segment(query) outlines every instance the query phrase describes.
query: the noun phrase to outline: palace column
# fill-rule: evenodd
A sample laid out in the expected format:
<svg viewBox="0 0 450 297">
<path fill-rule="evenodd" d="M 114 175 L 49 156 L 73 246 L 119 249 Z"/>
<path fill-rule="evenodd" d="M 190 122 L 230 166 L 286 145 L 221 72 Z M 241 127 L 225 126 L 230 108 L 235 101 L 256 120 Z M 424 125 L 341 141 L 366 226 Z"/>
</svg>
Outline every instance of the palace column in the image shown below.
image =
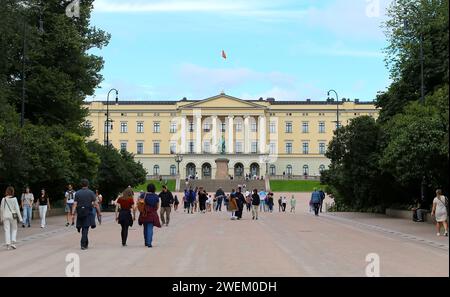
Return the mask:
<svg viewBox="0 0 450 297">
<path fill-rule="evenodd" d="M 187 121 L 186 116 L 181 116 L 181 127 L 180 132 L 181 140 L 179 153 L 184 154 L 186 153 L 186 123 Z"/>
<path fill-rule="evenodd" d="M 196 150 L 195 150 L 197 154 L 201 154 L 202 152 L 202 138 L 201 140 L 202 135 L 201 131 L 202 127 L 201 122 L 202 124 L 202 119 L 201 115 L 196 114 L 195 117 L 196 123 L 195 128 L 196 126 L 196 137 L 195 135 Z"/>
<path fill-rule="evenodd" d="M 218 117 L 216 116 L 212 116 L 212 148 L 211 152 L 214 154 L 217 154 L 218 152 L 218 132 L 217 134 L 218 126 L 217 128 L 218 121 Z"/>
<path fill-rule="evenodd" d="M 231 154 L 234 152 L 234 117 L 232 116 L 228 116 L 228 146 L 227 151 L 230 155 Z"/>
<path fill-rule="evenodd" d="M 259 136 L 259 141 L 258 148 L 259 146 L 259 151 L 261 154 L 265 154 L 266 152 L 266 117 L 264 116 L 259 116 L 259 122 L 258 126 Z"/>
<path fill-rule="evenodd" d="M 251 144 L 250 137 L 250 118 L 249 116 L 245 116 L 244 121 L 244 152 L 245 154 L 249 154 L 250 152 L 250 142 Z"/>
</svg>

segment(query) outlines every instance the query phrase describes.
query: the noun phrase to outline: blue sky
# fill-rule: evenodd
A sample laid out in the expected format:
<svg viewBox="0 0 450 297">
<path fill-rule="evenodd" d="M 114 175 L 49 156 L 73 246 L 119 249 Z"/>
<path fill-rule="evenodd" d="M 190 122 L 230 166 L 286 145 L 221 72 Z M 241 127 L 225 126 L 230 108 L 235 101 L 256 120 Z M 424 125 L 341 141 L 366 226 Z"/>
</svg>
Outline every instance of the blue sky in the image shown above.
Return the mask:
<svg viewBox="0 0 450 297">
<path fill-rule="evenodd" d="M 113 87 L 119 89 L 121 100 L 179 100 L 184 97 L 191 99 L 202 99 L 216 95 L 223 91 L 230 95 L 245 99 L 253 99 L 273 97 L 279 100 L 325 100 L 327 91 L 331 88 L 337 90 L 341 97 L 364 100 L 373 100 L 378 92 L 386 89 L 390 82 L 388 72 L 385 66 L 383 50 L 386 44 L 381 25 L 385 18 L 385 9 L 392 0 L 178 0 L 95 0 L 91 24 L 112 34 L 111 41 L 107 47 L 92 52 L 105 58 L 105 66 L 102 71 L 104 81 L 91 100 L 104 100 L 108 90 Z M 228 59 L 224 60 L 221 56 L 222 49 L 227 53 Z"/>
</svg>

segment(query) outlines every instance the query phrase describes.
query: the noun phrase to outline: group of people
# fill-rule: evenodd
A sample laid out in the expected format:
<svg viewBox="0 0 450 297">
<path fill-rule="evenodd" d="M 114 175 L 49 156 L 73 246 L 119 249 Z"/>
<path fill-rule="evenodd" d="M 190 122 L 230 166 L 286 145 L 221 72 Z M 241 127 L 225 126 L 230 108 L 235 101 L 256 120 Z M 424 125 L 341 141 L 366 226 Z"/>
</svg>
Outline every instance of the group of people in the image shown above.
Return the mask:
<svg viewBox="0 0 450 297">
<path fill-rule="evenodd" d="M 162 191 L 157 195 L 155 184 L 148 184 L 146 192 L 141 192 L 136 202 L 134 198 L 134 193 L 131 187 L 126 188 L 119 196 L 116 201 L 115 218 L 117 223 L 121 225 L 121 234 L 122 246 L 127 246 L 128 231 L 136 219 L 136 214 L 139 210 L 138 224 L 143 226 L 144 244 L 148 249 L 152 247 L 154 227 L 169 226 L 172 207 L 176 212 L 179 204 L 178 198 L 169 191 L 166 185 L 162 185 Z M 203 187 L 192 189 L 185 189 L 183 199 L 185 212 L 190 213 L 198 212 L 203 213 L 215 211 L 220 213 L 223 205 L 230 214 L 231 220 L 241 220 L 245 206 L 252 215 L 252 220 L 258 220 L 260 212 L 273 212 L 274 194 L 263 190 L 244 191 L 240 186 L 227 195 L 221 187 L 217 190 L 213 198 Z M 27 186 L 19 201 L 15 196 L 14 188 L 10 186 L 6 190 L 0 205 L 0 220 L 3 224 L 7 249 L 17 249 L 16 243 L 18 223 L 22 223 L 23 228 L 31 226 L 31 211 L 34 205 L 38 205 L 41 218 L 41 227 L 45 228 L 45 214 L 50 207 L 50 200 L 44 189 L 36 200 Z M 100 194 L 89 189 L 89 181 L 83 178 L 80 190 L 74 191 L 73 186 L 69 185 L 65 194 L 66 226 L 74 225 L 81 234 L 80 246 L 82 250 L 88 249 L 89 244 L 88 233 L 90 228 L 96 228 L 96 215 L 101 224 L 101 206 L 102 198 Z M 442 235 L 440 231 L 442 225 L 445 231 L 443 235 L 448 236 L 448 226 L 447 222 L 448 210 L 448 198 L 442 195 L 442 190 L 437 190 L 431 213 L 437 222 L 438 236 Z M 322 190 L 314 189 L 310 201 L 310 211 L 314 210 L 316 217 L 321 212 L 325 194 Z M 286 212 L 287 199 L 284 195 L 278 199 L 279 212 Z M 293 195 L 290 199 L 290 211 L 295 213 L 296 200 Z M 419 213 L 415 208 L 416 215 L 420 217 Z M 19 209 L 23 208 L 23 217 Z"/>
</svg>

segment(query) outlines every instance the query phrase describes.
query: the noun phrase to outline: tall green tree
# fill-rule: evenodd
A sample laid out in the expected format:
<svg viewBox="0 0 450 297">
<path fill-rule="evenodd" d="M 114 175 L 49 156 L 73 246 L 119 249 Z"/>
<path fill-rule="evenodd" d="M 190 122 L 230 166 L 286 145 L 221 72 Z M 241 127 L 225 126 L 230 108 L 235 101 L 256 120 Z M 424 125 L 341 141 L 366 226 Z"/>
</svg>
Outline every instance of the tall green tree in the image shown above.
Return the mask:
<svg viewBox="0 0 450 297">
<path fill-rule="evenodd" d="M 352 120 L 348 126 L 343 127 L 338 130 L 339 134 L 335 136 L 330 144 L 326 155 L 331 161 L 331 165 L 329 169 L 323 173 L 322 182 L 329 185 L 329 193 L 333 195 L 337 203 L 341 203 L 356 209 L 362 209 L 376 205 L 384 205 L 389 202 L 387 196 L 382 192 L 388 189 L 388 178 L 381 173 L 378 164 L 379 153 L 377 149 L 380 135 L 380 127 L 373 118 L 366 116 L 362 116 Z"/>
<path fill-rule="evenodd" d="M 69 18 L 65 13 L 66 8 L 70 1 L 50 0 L 46 1 L 34 0 L 15 1 L 11 0 L 1 0 L 2 4 L 1 39 L 0 44 L 5 55 L 0 61 L 1 70 L 8 95 L 8 101 L 20 111 L 22 96 L 22 63 L 25 58 L 26 98 L 26 119 L 35 124 L 56 125 L 63 125 L 67 130 L 80 131 L 80 126 L 88 112 L 83 106 L 83 101 L 88 95 L 92 95 L 95 89 L 100 83 L 102 79 L 100 72 L 103 66 L 103 59 L 88 52 L 92 48 L 101 48 L 108 44 L 110 35 L 101 30 L 90 26 L 90 14 L 93 8 L 93 0 L 80 1 L 80 18 Z M 44 25 L 44 32 L 40 32 L 38 26 L 41 17 Z M 26 50 L 22 47 L 25 42 Z"/>
<path fill-rule="evenodd" d="M 389 45 L 386 49 L 386 63 L 390 71 L 393 82 L 386 92 L 380 93 L 377 97 L 377 105 L 381 107 L 380 120 L 387 121 L 396 114 L 401 112 L 408 102 L 420 99 L 421 81 L 420 40 L 423 39 L 425 93 L 430 94 L 449 81 L 449 0 L 398 0 L 393 2 L 388 11 L 388 20 L 384 26 L 385 31 Z"/>
</svg>

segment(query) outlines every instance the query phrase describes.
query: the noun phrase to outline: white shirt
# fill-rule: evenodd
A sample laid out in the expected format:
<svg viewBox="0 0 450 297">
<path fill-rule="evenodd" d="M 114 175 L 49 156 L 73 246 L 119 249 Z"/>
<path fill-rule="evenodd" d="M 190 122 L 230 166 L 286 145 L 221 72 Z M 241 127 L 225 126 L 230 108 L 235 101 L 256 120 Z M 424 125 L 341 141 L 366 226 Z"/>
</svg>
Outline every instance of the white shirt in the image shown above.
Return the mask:
<svg viewBox="0 0 450 297">
<path fill-rule="evenodd" d="M 66 191 L 65 196 L 65 197 L 67 200 L 66 204 L 73 204 L 74 202 L 75 195 L 75 191 L 72 190 L 70 193 L 70 191 Z"/>
<path fill-rule="evenodd" d="M 19 206 L 16 197 L 6 196 L 8 197 L 4 197 L 1 201 L 0 208 L 0 221 L 2 221 L 6 219 L 13 219 L 12 213 L 16 213 L 19 217 L 19 221 L 22 221 L 22 217 L 21 215 Z"/>
</svg>

